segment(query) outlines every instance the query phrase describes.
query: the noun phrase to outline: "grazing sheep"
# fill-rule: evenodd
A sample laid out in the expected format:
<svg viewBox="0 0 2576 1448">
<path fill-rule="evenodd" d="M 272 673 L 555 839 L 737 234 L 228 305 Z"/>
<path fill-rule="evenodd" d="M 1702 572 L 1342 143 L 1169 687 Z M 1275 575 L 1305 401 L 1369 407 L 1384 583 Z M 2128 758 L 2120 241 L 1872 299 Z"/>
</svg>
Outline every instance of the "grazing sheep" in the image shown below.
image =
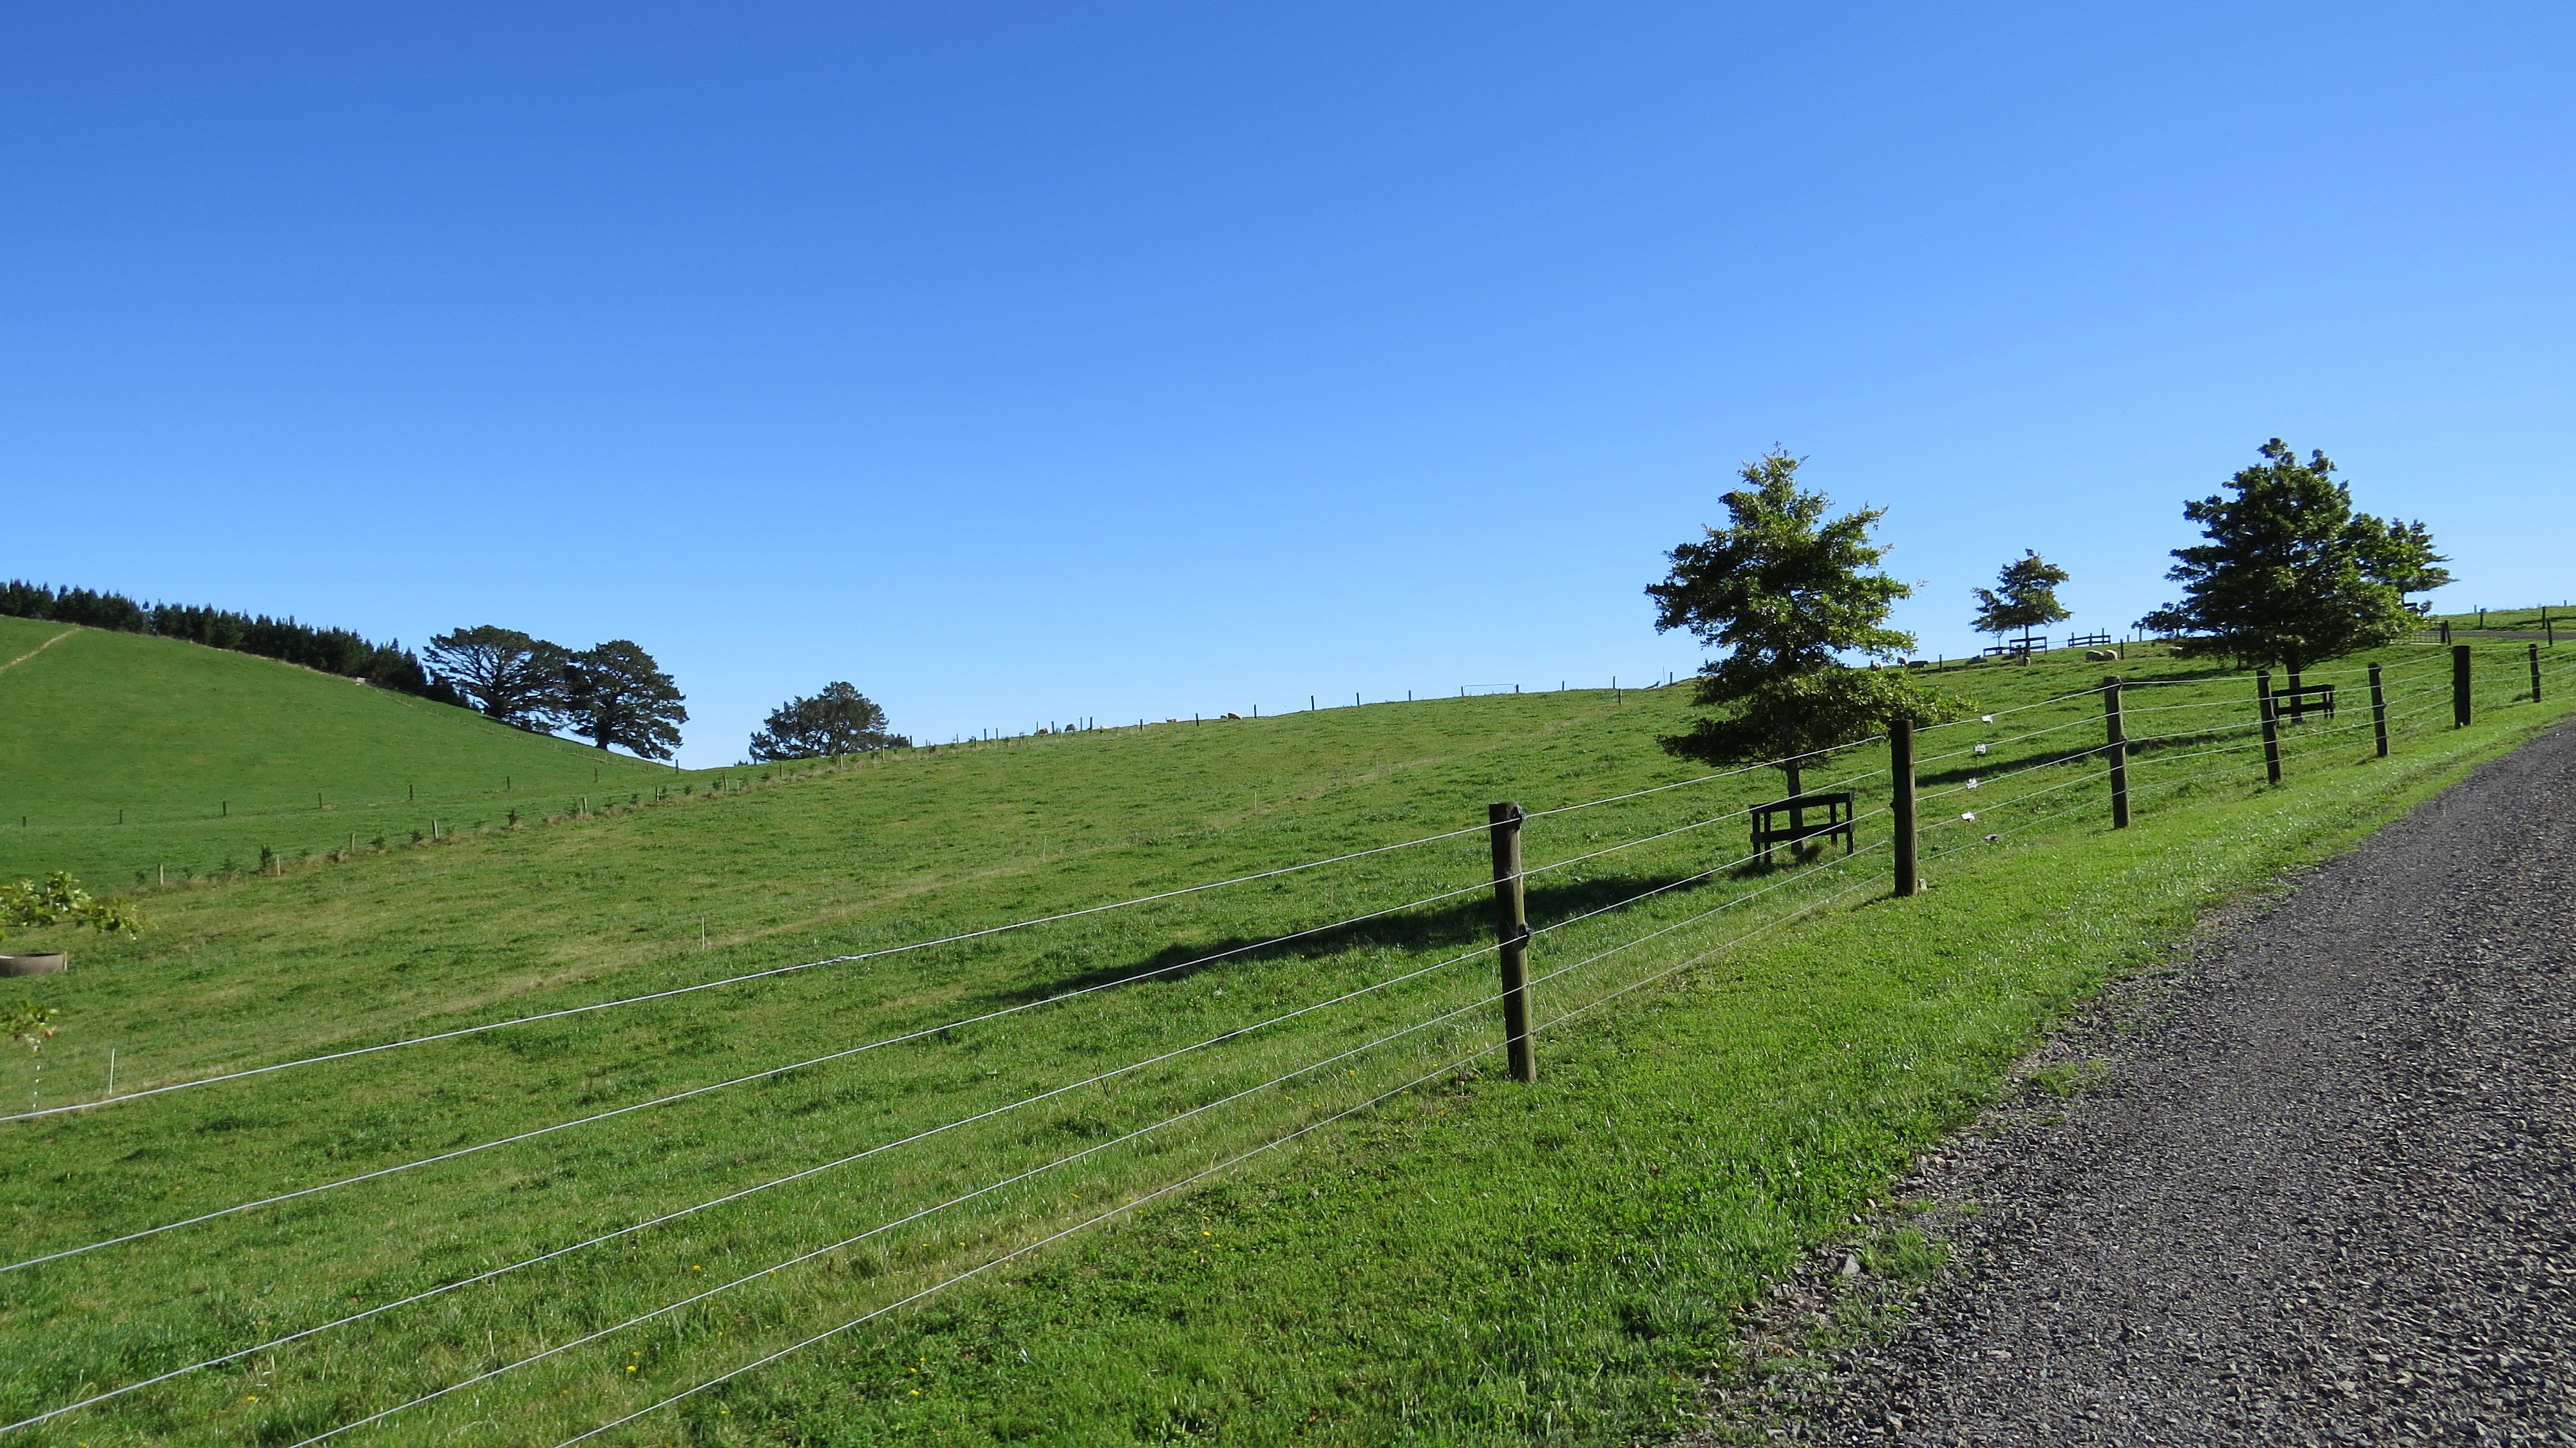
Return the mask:
<svg viewBox="0 0 2576 1448">
<path fill-rule="evenodd" d="M 2120 653 L 2115 649 L 2087 649 L 2085 657 L 2088 661 L 2097 662 L 2116 661 L 2120 659 Z"/>
</svg>

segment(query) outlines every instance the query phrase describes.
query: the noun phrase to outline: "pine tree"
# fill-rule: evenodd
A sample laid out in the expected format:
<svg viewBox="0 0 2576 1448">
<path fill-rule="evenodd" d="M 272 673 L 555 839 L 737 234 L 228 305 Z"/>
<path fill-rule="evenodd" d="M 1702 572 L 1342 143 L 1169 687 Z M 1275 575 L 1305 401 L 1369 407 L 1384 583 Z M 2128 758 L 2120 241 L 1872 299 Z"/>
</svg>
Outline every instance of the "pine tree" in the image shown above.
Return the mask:
<svg viewBox="0 0 2576 1448">
<path fill-rule="evenodd" d="M 515 630 L 485 624 L 432 637 L 427 653 L 429 666 L 436 676 L 493 719 L 518 727 L 544 732 L 559 726 L 567 708 L 567 672 L 572 655 L 562 647 Z"/>
<path fill-rule="evenodd" d="M 675 681 L 639 646 L 629 640 L 613 640 L 570 656 L 565 669 L 565 711 L 575 732 L 591 739 L 599 748 L 622 747 L 644 758 L 670 759 L 682 740 L 677 726 L 689 718 Z"/>
<path fill-rule="evenodd" d="M 1698 720 L 1688 732 L 1660 741 L 1674 755 L 1720 765 L 1786 758 L 1791 791 L 1799 789 L 1798 758 L 1865 739 L 1896 717 L 1920 723 L 1955 717 L 1964 708 L 1897 670 L 1851 667 L 1845 655 L 1887 661 L 1914 647 L 1914 636 L 1886 626 L 1891 606 L 1912 589 L 1876 570 L 1886 550 L 1873 544 L 1869 534 L 1885 510 L 1865 509 L 1828 520 L 1826 495 L 1797 488 L 1795 474 L 1802 461 L 1775 450 L 1740 469 L 1745 487 L 1722 495 L 1730 523 L 1671 551 L 1672 572 L 1646 592 L 1658 603 L 1657 631 L 1681 628 L 1727 653 L 1699 670 L 1695 702 L 1729 712 Z"/>
<path fill-rule="evenodd" d="M 908 743 L 903 737 L 886 732 L 887 713 L 846 682 L 835 681 L 811 698 L 793 697 L 769 714 L 762 729 L 750 738 L 750 755 L 756 761 L 814 758 L 875 751 Z"/>
<path fill-rule="evenodd" d="M 2026 550 L 2023 558 L 2007 564 L 1998 575 L 1998 589 L 1973 588 L 1972 595 L 1980 605 L 1973 625 L 1978 631 L 2002 635 L 2020 629 L 2024 653 L 2028 652 L 2031 630 L 2072 617 L 2056 598 L 2055 588 L 2069 581 L 2068 571 L 2044 561 L 2035 551 Z"/>
<path fill-rule="evenodd" d="M 2408 604 L 2405 596 L 2438 588 L 2452 581 L 2424 523 L 2393 523 L 2353 511 L 2349 486 L 2333 480 L 2335 465 L 2319 450 L 2304 463 L 2277 437 L 2259 449 L 2264 462 L 2235 473 L 2223 494 L 2184 504 L 2185 518 L 2201 525 L 2208 543 L 2172 551 L 2178 561 L 2166 577 L 2184 585 L 2184 598 L 2140 619 L 2143 628 L 2182 635 L 2175 648 L 2179 656 L 2223 656 L 2245 663 L 2281 667 L 2294 675 L 2321 662 L 2394 642 L 2415 630 L 2429 604 Z"/>
</svg>

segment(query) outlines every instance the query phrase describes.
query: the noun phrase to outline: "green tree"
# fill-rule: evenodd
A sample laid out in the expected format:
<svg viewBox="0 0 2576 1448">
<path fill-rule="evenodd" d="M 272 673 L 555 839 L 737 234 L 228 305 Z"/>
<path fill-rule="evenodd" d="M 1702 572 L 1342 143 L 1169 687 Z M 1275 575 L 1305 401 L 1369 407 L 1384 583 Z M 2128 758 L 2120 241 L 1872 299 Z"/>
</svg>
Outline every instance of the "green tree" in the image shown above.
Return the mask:
<svg viewBox="0 0 2576 1448">
<path fill-rule="evenodd" d="M 490 717 L 515 726 L 545 732 L 559 726 L 566 707 L 566 673 L 572 655 L 562 647 L 516 630 L 484 625 L 433 636 L 425 655 L 431 673 Z"/>
<path fill-rule="evenodd" d="M 139 910 L 121 896 L 100 901 L 88 893 L 69 872 L 53 872 L 41 882 L 24 879 L 0 886 L 0 926 L 37 927 L 71 923 L 109 934 L 136 934 L 150 924 Z"/>
<path fill-rule="evenodd" d="M 2026 550 L 2023 558 L 2009 563 L 1999 572 L 1997 589 L 1973 588 L 1972 595 L 1980 605 L 1973 625 L 1978 631 L 1996 634 L 2000 641 L 2003 635 L 2019 629 L 2026 653 L 2031 630 L 2072 617 L 2056 597 L 2055 589 L 2070 580 L 2067 570 L 2045 562 L 2035 551 Z"/>
<path fill-rule="evenodd" d="M 763 729 L 751 735 L 750 756 L 760 762 L 860 753 L 905 745 L 910 741 L 886 731 L 887 714 L 847 682 L 835 681 L 810 698 L 793 697 L 767 716 Z"/>
<path fill-rule="evenodd" d="M 2413 631 L 2429 604 L 2409 604 L 2405 596 L 2441 587 L 2452 580 L 2423 523 L 2393 523 L 2353 511 L 2349 486 L 2333 480 L 2334 464 L 2319 450 L 2304 462 L 2277 437 L 2259 449 L 2263 462 L 2235 473 L 2224 493 L 2184 504 L 2185 518 L 2201 525 L 2208 543 L 2172 551 L 2178 561 L 2166 577 L 2184 585 L 2184 598 L 2139 620 L 2144 628 L 2180 635 L 2175 650 L 2181 656 L 2216 656 L 2298 672 L 2324 661 L 2393 642 Z"/>
<path fill-rule="evenodd" d="M 688 719 L 677 684 L 641 647 L 628 640 L 614 640 L 571 655 L 564 670 L 566 711 L 575 732 L 589 738 L 602 750 L 616 745 L 645 758 L 669 760 L 682 740 L 677 726 Z"/>
<path fill-rule="evenodd" d="M 1877 571 L 1886 550 L 1871 543 L 1871 530 L 1885 510 L 1866 509 L 1829 519 L 1827 496 L 1797 487 L 1799 460 L 1775 449 L 1740 470 L 1745 486 L 1722 495 L 1730 523 L 1671 551 L 1669 577 L 1646 590 L 1658 605 L 1657 630 L 1686 629 L 1705 644 L 1727 651 L 1698 671 L 1695 702 L 1727 712 L 1698 720 L 1688 732 L 1660 741 L 1674 755 L 1719 765 L 1782 759 L 1792 793 L 1800 790 L 1801 758 L 1867 738 L 1895 717 L 1928 723 L 1957 716 L 1966 706 L 1934 692 L 1899 670 L 1852 667 L 1847 655 L 1874 662 L 1893 659 L 1914 647 L 1913 635 L 1886 626 L 1892 603 L 1911 594 L 1910 587 Z"/>
</svg>

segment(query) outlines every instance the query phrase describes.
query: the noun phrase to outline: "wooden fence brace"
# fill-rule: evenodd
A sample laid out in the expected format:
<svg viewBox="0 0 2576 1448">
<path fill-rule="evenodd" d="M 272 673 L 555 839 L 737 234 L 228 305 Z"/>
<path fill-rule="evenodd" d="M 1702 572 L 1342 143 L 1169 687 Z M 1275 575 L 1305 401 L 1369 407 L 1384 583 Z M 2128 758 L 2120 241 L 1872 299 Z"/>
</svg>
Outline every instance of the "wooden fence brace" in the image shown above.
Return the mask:
<svg viewBox="0 0 2576 1448">
<path fill-rule="evenodd" d="M 1527 950 L 1530 933 L 1526 920 L 1521 834 L 1524 811 L 1516 802 L 1499 802 L 1488 806 L 1494 880 L 1495 920 L 1509 1073 L 1514 1080 L 1525 1083 L 1535 1082 L 1535 1060 L 1529 1033 Z"/>
<path fill-rule="evenodd" d="M 2528 646 L 2529 670 L 2532 699 L 2536 703 L 2542 700 L 2542 681 L 2539 650 L 2539 644 L 2533 643 Z"/>
<path fill-rule="evenodd" d="M 2387 758 L 2390 751 L 2385 697 L 2381 664 L 2373 663 L 2368 666 L 2368 674 L 2377 756 Z"/>
<path fill-rule="evenodd" d="M 2455 728 L 2466 728 L 2472 723 L 2470 645 L 2460 644 L 2453 647 L 2453 674 L 2452 685 Z"/>
<path fill-rule="evenodd" d="M 2261 669 L 2258 673 L 2259 713 L 2268 784 L 2279 785 L 2283 779 L 2276 710 L 2272 689 L 2272 672 Z"/>
<path fill-rule="evenodd" d="M 2129 828 L 2130 820 L 2126 746 L 2122 705 L 2122 680 L 2117 676 L 2108 677 L 2103 688 L 2113 827 L 2117 829 Z"/>
<path fill-rule="evenodd" d="M 1892 782 L 1891 810 L 1894 830 L 1894 896 L 1913 897 L 1920 889 L 1913 725 L 1911 719 L 1899 718 L 1890 721 L 1890 770 Z"/>
</svg>

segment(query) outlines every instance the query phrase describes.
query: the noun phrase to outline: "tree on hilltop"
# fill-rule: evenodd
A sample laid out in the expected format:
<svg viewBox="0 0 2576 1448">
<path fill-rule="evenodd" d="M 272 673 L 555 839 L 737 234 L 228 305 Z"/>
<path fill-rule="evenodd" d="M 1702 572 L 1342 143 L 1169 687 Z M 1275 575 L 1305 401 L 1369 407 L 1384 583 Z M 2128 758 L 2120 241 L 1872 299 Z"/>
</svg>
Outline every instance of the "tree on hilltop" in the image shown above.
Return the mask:
<svg viewBox="0 0 2576 1448">
<path fill-rule="evenodd" d="M 2172 551 L 2177 563 L 2166 576 L 2184 585 L 2184 598 L 2139 620 L 2144 628 L 2181 635 L 2174 650 L 2179 656 L 2220 656 L 2251 664 L 2280 666 L 2293 675 L 2324 661 L 2395 642 L 2413 631 L 2430 604 L 2410 604 L 2405 598 L 2452 582 L 2423 522 L 2395 523 L 2353 511 L 2349 485 L 2334 481 L 2335 465 L 2319 450 L 2304 462 L 2277 437 L 2259 449 L 2263 462 L 2237 472 L 2226 485 L 2230 495 L 2216 494 L 2184 505 L 2185 518 L 2201 525 L 2208 543 Z"/>
<path fill-rule="evenodd" d="M 573 731 L 591 739 L 598 748 L 622 747 L 644 758 L 669 760 L 682 740 L 677 726 L 689 718 L 675 681 L 639 646 L 629 640 L 614 640 L 571 655 L 564 670 L 565 712 Z"/>
<path fill-rule="evenodd" d="M 1885 510 L 1864 509 L 1828 520 L 1828 497 L 1796 486 L 1801 460 L 1775 449 L 1739 471 L 1744 487 L 1722 495 L 1730 523 L 1671 551 L 1669 577 L 1646 590 L 1658 605 L 1657 630 L 1686 629 L 1705 644 L 1728 650 L 1698 672 L 1695 702 L 1729 712 L 1699 719 L 1688 732 L 1660 741 L 1675 755 L 1717 765 L 1782 759 L 1792 792 L 1800 789 L 1799 757 L 1857 742 L 1900 718 L 1923 724 L 1959 716 L 1964 707 L 1897 670 L 1853 667 L 1845 657 L 1889 661 L 1915 646 L 1914 636 L 1886 625 L 1894 601 L 1911 595 L 1910 587 L 1877 571 L 1886 550 L 1871 543 L 1871 531 Z"/>
<path fill-rule="evenodd" d="M 433 636 L 425 656 L 433 676 L 461 694 L 487 716 L 517 727 L 549 733 L 559 722 L 566 703 L 566 670 L 572 655 L 565 648 L 516 630 L 484 625 Z"/>
<path fill-rule="evenodd" d="M 887 713 L 846 682 L 835 681 L 810 698 L 793 697 L 769 714 L 762 729 L 750 737 L 750 756 L 757 762 L 822 757 L 868 752 L 908 744 L 908 739 L 887 732 Z"/>
<path fill-rule="evenodd" d="M 2056 598 L 2055 588 L 2069 581 L 2069 572 L 2044 560 L 2032 550 L 2026 550 L 2023 558 L 2009 563 L 1999 572 L 1997 589 L 1976 588 L 1971 591 L 1980 606 L 1973 623 L 1977 631 L 1996 634 L 2000 643 L 2003 635 L 2019 629 L 2026 652 L 2032 630 L 2072 617 Z"/>
</svg>

